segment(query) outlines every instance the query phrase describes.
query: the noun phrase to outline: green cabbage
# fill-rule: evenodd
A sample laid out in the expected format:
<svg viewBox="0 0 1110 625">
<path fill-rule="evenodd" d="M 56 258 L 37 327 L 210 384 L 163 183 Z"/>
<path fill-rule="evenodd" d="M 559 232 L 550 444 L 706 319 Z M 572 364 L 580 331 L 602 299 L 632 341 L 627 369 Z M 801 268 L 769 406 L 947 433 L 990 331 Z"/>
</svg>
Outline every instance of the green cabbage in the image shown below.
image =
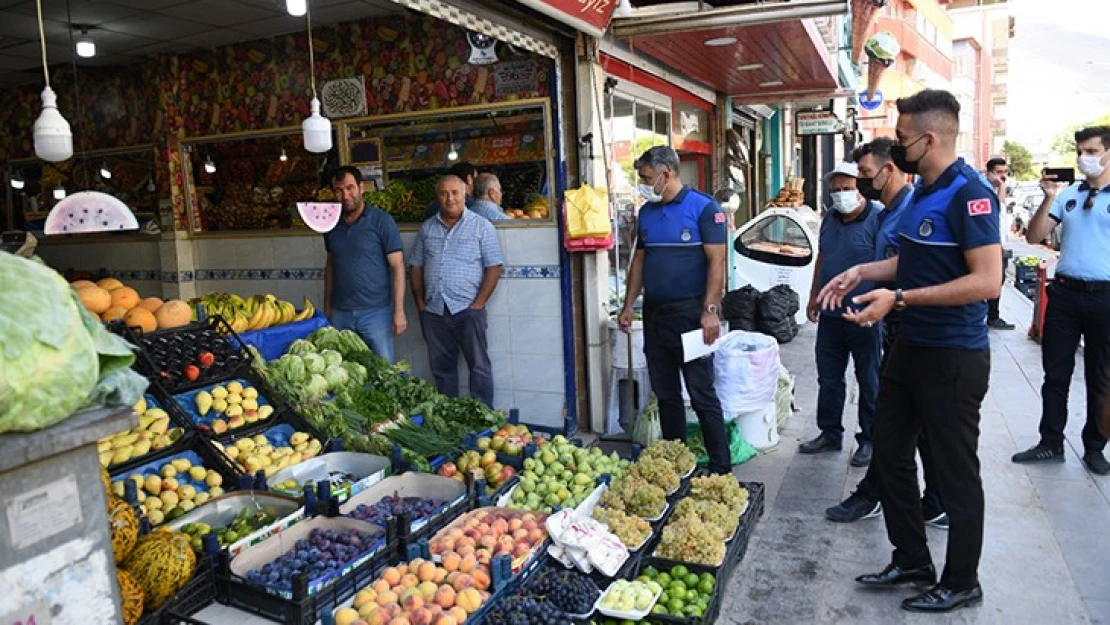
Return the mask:
<svg viewBox="0 0 1110 625">
<path fill-rule="evenodd" d="M 307 340 L 313 343 L 319 351 L 328 349 L 343 352 L 342 342 L 340 332 L 333 327 L 329 326 L 317 330 L 310 334 Z"/>
<path fill-rule="evenodd" d="M 346 385 L 349 379 L 348 371 L 339 365 L 329 365 L 323 373 L 324 377 L 327 381 L 329 389 L 334 391 L 339 389 Z"/>
<path fill-rule="evenodd" d="M 343 357 L 339 352 L 329 349 L 325 349 L 319 353 L 324 358 L 326 366 L 340 365 L 343 361 Z"/>
<path fill-rule="evenodd" d="M 316 347 L 309 341 L 302 339 L 296 339 L 289 347 L 286 352 L 287 354 L 294 355 L 298 355 L 312 353 L 316 352 Z"/>
<path fill-rule="evenodd" d="M 318 354 L 306 354 L 300 358 L 302 358 L 305 367 L 308 372 L 314 374 L 322 374 L 327 365 L 323 357 Z"/>
<path fill-rule="evenodd" d="M 357 386 L 364 386 L 368 379 L 368 371 L 364 366 L 356 362 L 350 361 L 344 361 L 341 366 L 347 370 L 351 383 Z"/>
<path fill-rule="evenodd" d="M 322 399 L 327 396 L 329 391 L 327 379 L 322 374 L 315 373 L 311 375 L 308 381 L 304 386 L 304 393 L 308 399 Z"/>
<path fill-rule="evenodd" d="M 33 431 L 53 425 L 85 407 L 127 405 L 134 403 L 146 387 L 146 381 L 127 369 L 135 360 L 130 345 L 105 330 L 84 308 L 66 282 L 58 273 L 40 263 L 0 252 L 0 433 Z"/>
<path fill-rule="evenodd" d="M 350 330 L 344 330 L 339 333 L 341 345 L 340 351 L 343 355 L 346 358 L 355 353 L 371 351 L 363 339 L 356 333 Z"/>
</svg>

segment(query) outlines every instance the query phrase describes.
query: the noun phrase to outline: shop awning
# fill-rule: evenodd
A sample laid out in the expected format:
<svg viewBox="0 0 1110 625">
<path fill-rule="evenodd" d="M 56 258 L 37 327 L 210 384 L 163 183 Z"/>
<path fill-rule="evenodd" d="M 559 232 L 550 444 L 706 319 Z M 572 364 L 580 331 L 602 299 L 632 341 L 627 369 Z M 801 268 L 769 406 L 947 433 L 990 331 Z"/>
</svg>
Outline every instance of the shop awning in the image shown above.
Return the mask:
<svg viewBox="0 0 1110 625">
<path fill-rule="evenodd" d="M 611 31 L 616 38 L 627 41 L 629 46 L 722 93 L 755 101 L 764 96 L 775 100 L 788 93 L 813 95 L 826 92 L 832 95 L 840 88 L 835 61 L 812 18 L 848 14 L 849 0 L 794 0 L 789 2 L 770 2 L 709 8 L 697 2 L 670 3 L 635 10 L 630 17 L 613 17 Z"/>
</svg>

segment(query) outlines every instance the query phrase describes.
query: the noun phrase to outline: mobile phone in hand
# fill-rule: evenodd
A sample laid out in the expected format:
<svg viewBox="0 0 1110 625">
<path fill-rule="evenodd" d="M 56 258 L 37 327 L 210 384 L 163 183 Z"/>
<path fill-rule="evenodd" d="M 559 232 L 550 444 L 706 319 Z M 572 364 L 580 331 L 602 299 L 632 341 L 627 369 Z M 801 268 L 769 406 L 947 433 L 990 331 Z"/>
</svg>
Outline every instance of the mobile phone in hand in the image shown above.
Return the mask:
<svg viewBox="0 0 1110 625">
<path fill-rule="evenodd" d="M 1075 173 L 1073 168 L 1044 168 L 1042 171 L 1043 176 L 1047 177 L 1061 183 L 1070 184 L 1075 183 Z"/>
</svg>

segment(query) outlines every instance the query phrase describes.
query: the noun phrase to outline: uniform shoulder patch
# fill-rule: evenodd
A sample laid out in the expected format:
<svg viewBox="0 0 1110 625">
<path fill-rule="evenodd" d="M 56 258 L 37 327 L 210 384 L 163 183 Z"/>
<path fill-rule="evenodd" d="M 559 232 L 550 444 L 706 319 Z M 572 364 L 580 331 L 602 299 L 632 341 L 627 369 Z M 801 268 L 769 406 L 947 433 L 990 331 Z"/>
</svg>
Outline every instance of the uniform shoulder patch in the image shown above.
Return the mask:
<svg viewBox="0 0 1110 625">
<path fill-rule="evenodd" d="M 984 198 L 982 199 L 971 200 L 967 203 L 968 213 L 970 216 L 989 215 L 992 211 L 991 203 L 989 199 Z"/>
<path fill-rule="evenodd" d="M 722 212 L 718 212 L 714 214 L 714 223 L 721 224 L 725 223 L 725 216 Z"/>
</svg>

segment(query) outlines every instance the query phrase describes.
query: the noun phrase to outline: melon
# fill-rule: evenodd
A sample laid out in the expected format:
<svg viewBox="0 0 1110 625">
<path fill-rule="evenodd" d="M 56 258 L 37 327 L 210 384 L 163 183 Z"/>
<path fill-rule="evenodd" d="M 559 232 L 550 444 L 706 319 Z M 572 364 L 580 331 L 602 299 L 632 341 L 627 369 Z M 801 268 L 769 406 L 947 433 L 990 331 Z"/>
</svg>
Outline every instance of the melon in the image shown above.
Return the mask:
<svg viewBox="0 0 1110 625">
<path fill-rule="evenodd" d="M 111 291 L 120 287 L 124 286 L 122 282 L 116 279 L 112 278 L 104 278 L 96 282 L 96 286 L 106 290 Z"/>
<path fill-rule="evenodd" d="M 137 307 L 144 309 L 151 313 L 155 312 L 165 303 L 160 298 L 154 297 L 150 297 L 142 300 L 137 304 Z"/>
<path fill-rule="evenodd" d="M 336 225 L 341 213 L 341 204 L 337 203 L 311 202 L 299 202 L 296 207 L 302 219 L 308 227 L 317 232 L 322 233 L 330 232 Z"/>
<path fill-rule="evenodd" d="M 155 531 L 142 536 L 129 556 L 122 564 L 122 568 L 130 574 L 142 589 L 144 596 L 144 605 L 147 612 L 157 609 L 189 582 L 196 569 L 197 561 L 188 537 L 181 533 L 170 531 Z"/>
<path fill-rule="evenodd" d="M 97 286 L 94 282 L 87 280 L 78 280 L 71 283 L 70 286 L 74 289 L 78 289 L 91 286 Z"/>
<path fill-rule="evenodd" d="M 159 329 L 173 328 L 183 326 L 187 324 L 191 321 L 192 311 L 188 304 L 181 300 L 169 300 L 155 312 L 155 318 Z"/>
<path fill-rule="evenodd" d="M 127 309 L 120 307 L 111 307 L 100 315 L 100 320 L 106 323 L 119 320 L 124 318 L 129 311 Z"/>
<path fill-rule="evenodd" d="M 136 307 L 140 300 L 138 293 L 132 288 L 122 286 L 110 291 L 112 307 L 121 307 L 130 310 Z"/>
<path fill-rule="evenodd" d="M 136 544 L 139 536 L 139 520 L 133 508 L 125 500 L 111 495 L 108 504 L 108 517 L 112 547 L 115 560 L 118 564 L 123 561 L 130 555 Z"/>
<path fill-rule="evenodd" d="M 121 602 L 121 610 L 125 625 L 135 625 L 143 615 L 144 597 L 143 590 L 130 574 L 121 569 L 117 569 L 116 573 Z"/>
<path fill-rule="evenodd" d="M 128 327 L 140 327 L 143 333 L 151 333 L 158 329 L 158 324 L 153 313 L 143 308 L 136 306 L 124 317 L 124 321 Z"/>
<path fill-rule="evenodd" d="M 92 313 L 98 315 L 102 314 L 112 306 L 112 298 L 108 291 L 94 285 L 78 288 L 76 292 L 78 297 L 87 310 Z"/>
<path fill-rule="evenodd" d="M 85 191 L 69 195 L 55 205 L 47 217 L 44 229 L 46 236 L 54 235 L 114 231 L 137 230 L 139 226 L 131 209 L 120 200 L 104 193 Z"/>
</svg>

